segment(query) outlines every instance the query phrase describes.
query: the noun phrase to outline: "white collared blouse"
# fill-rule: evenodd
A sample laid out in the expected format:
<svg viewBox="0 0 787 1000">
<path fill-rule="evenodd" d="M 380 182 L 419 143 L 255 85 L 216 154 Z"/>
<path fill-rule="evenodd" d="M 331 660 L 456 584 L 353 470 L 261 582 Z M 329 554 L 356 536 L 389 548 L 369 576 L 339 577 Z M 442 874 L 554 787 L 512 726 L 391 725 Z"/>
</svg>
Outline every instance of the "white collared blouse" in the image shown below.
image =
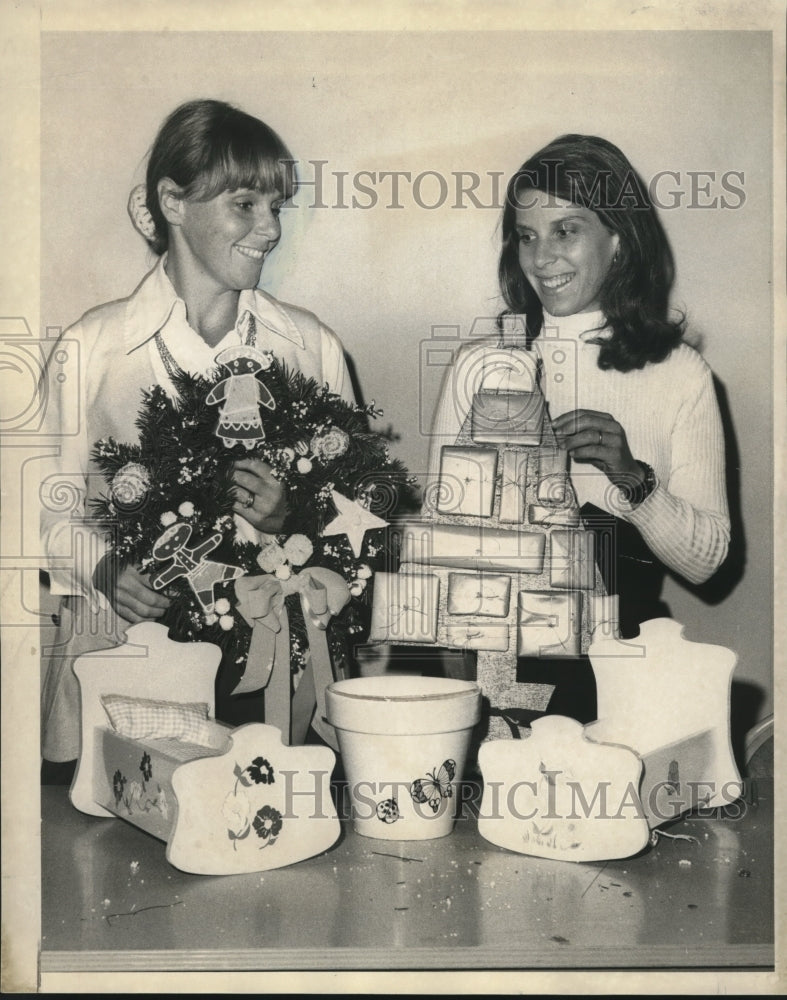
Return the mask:
<svg viewBox="0 0 787 1000">
<path fill-rule="evenodd" d="M 97 440 L 109 436 L 131 444 L 139 440 L 135 423 L 143 390 L 155 384 L 172 387 L 155 338 L 159 331 L 168 351 L 179 366 L 192 374 L 207 374 L 215 365 L 214 358 L 223 348 L 243 344 L 250 314 L 255 319 L 257 347 L 272 351 L 277 359 L 319 381 L 351 403 L 355 400 L 340 339 L 309 311 L 282 303 L 258 288 L 240 293 L 236 324 L 215 347 L 209 347 L 187 322 L 185 303 L 178 296 L 164 269 L 166 258 L 162 257 L 129 297 L 94 308 L 63 333 L 53 347 L 53 354 L 59 350 L 78 353 L 77 376 L 61 381 L 51 376 L 47 386 L 46 432 L 59 452 L 47 460 L 42 479 L 42 538 L 53 594 L 85 596 L 94 608 L 105 602 L 92 586 L 92 573 L 106 546 L 97 534 L 79 560 L 73 550 L 72 523 L 86 512 L 89 499 L 106 489 L 104 481 L 90 461 L 90 453 Z M 63 435 L 63 427 L 76 431 Z"/>
</svg>

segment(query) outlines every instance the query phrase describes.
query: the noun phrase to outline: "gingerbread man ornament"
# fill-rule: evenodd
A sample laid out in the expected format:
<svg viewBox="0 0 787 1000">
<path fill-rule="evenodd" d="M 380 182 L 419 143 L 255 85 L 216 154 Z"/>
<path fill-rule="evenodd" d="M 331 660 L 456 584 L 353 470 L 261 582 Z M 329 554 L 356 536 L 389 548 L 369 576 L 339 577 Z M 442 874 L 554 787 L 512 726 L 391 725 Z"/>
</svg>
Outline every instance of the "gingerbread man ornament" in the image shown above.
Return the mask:
<svg viewBox="0 0 787 1000">
<path fill-rule="evenodd" d="M 186 547 L 192 532 L 190 524 L 178 523 L 168 528 L 157 540 L 153 549 L 153 557 L 160 562 L 171 561 L 170 565 L 157 570 L 150 576 L 154 589 L 160 590 L 175 579 L 185 576 L 206 616 L 214 613 L 215 601 L 214 588 L 217 583 L 233 580 L 245 575 L 245 571 L 239 567 L 208 560 L 206 556 L 218 546 L 222 539 L 220 532 L 214 534 L 192 548 Z"/>
</svg>

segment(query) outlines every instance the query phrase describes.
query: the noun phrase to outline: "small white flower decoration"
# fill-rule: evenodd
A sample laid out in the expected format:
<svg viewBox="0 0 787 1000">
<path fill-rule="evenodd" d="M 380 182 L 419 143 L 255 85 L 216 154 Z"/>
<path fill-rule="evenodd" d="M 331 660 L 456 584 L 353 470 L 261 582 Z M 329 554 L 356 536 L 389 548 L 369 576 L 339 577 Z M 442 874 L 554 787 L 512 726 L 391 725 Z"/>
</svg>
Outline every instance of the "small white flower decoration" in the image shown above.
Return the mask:
<svg viewBox="0 0 787 1000">
<path fill-rule="evenodd" d="M 176 514 L 172 511 L 166 511 L 160 516 L 160 521 L 163 526 L 167 527 L 177 522 L 178 519 Z"/>
<path fill-rule="evenodd" d="M 360 564 L 356 571 L 356 575 L 358 579 L 367 580 L 372 577 L 372 571 L 370 567 L 366 564 Z"/>
<path fill-rule="evenodd" d="M 275 573 L 276 577 L 281 580 L 287 580 L 291 577 L 292 573 L 290 566 L 286 563 L 276 566 Z"/>
<path fill-rule="evenodd" d="M 250 813 L 250 804 L 248 799 L 244 793 L 239 793 L 231 792 L 226 797 L 222 806 L 222 812 L 224 817 L 233 829 L 237 832 L 242 832 L 249 823 Z"/>
<path fill-rule="evenodd" d="M 178 511 L 180 515 L 187 518 L 193 516 L 195 512 L 194 504 L 189 501 L 185 501 L 179 506 Z"/>
<path fill-rule="evenodd" d="M 366 586 L 365 581 L 361 580 L 354 580 L 349 586 L 349 590 L 351 595 L 357 597 L 361 595 Z"/>
<path fill-rule="evenodd" d="M 219 618 L 219 625 L 223 631 L 230 631 L 234 627 L 235 621 L 234 617 L 231 615 L 221 615 Z"/>
<path fill-rule="evenodd" d="M 229 600 L 225 598 L 221 598 L 216 601 L 214 606 L 215 610 L 218 615 L 225 615 L 229 613 L 231 606 Z"/>
<path fill-rule="evenodd" d="M 286 562 L 286 557 L 283 549 L 277 542 L 272 542 L 264 547 L 257 556 L 257 562 L 261 569 L 266 573 L 273 573 L 278 567 Z"/>
<path fill-rule="evenodd" d="M 285 542 L 283 546 L 283 552 L 288 562 L 294 565 L 299 566 L 305 564 L 313 553 L 313 544 L 307 536 L 299 533 L 290 536 Z"/>
<path fill-rule="evenodd" d="M 308 458 L 302 457 L 298 459 L 297 466 L 297 472 L 305 475 L 312 471 L 312 462 Z"/>
</svg>

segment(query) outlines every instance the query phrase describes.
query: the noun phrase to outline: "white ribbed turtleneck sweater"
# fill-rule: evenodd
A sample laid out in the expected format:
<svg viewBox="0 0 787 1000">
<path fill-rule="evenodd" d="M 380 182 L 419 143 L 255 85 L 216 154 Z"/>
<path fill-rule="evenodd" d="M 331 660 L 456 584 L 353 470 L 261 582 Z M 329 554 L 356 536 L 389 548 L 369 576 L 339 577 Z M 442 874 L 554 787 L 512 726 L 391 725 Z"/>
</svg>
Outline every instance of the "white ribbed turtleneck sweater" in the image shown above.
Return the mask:
<svg viewBox="0 0 787 1000">
<path fill-rule="evenodd" d="M 723 436 L 710 368 L 689 346 L 679 345 L 665 361 L 626 373 L 598 368 L 599 345 L 592 342 L 604 324 L 603 314 L 594 312 L 556 318 L 544 313 L 544 329 L 532 348 L 543 361 L 542 386 L 552 418 L 575 409 L 590 409 L 610 414 L 624 428 L 632 455 L 652 466 L 658 482 L 655 490 L 639 507 L 631 508 L 603 473 L 584 463 L 572 463 L 570 473 L 580 505 L 589 502 L 635 525 L 656 558 L 694 584 L 706 580 L 724 560 L 729 542 L 729 519 L 726 499 Z M 461 348 L 445 378 L 433 425 L 429 464 L 430 481 L 434 481 L 439 472 L 441 446 L 454 443 L 466 417 L 461 400 L 467 400 L 466 372 L 477 367 L 466 358 L 484 349 L 477 340 Z"/>
</svg>

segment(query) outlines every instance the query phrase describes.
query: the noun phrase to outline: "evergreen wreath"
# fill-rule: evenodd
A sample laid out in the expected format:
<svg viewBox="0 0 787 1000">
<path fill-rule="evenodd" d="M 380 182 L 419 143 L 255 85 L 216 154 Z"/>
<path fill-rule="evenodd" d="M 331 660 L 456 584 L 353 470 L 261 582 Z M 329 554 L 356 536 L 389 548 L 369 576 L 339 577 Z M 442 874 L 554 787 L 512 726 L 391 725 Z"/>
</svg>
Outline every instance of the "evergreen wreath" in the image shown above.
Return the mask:
<svg viewBox="0 0 787 1000">
<path fill-rule="evenodd" d="M 375 570 L 390 569 L 395 554 L 385 526 L 365 532 L 359 556 L 345 534 L 322 536 L 322 531 L 338 514 L 333 497 L 335 491 L 383 519 L 416 503 L 415 481 L 388 450 L 389 434 L 370 431 L 370 421 L 383 415 L 374 405 L 353 405 L 298 371 L 290 371 L 269 352 L 262 352 L 267 366 L 253 373 L 261 386 L 259 398 L 268 401 L 262 415 L 261 441 L 222 439 L 215 406 L 205 400 L 226 375 L 219 369 L 206 378 L 177 370 L 170 376 L 178 398 L 174 401 L 159 384 L 143 392 L 137 421 L 139 444 L 121 443 L 110 437 L 97 441 L 91 454 L 109 489 L 91 502 L 93 514 L 105 528 L 109 546 L 121 567 L 132 563 L 149 575 L 159 566 L 152 550 L 164 531 L 179 523 L 190 526 L 189 545 L 218 534 L 222 539 L 205 558 L 242 569 L 245 574 L 273 573 L 285 579 L 293 567 L 324 567 L 337 573 L 348 583 L 351 599 L 343 611 L 332 619 L 327 632 L 335 672 L 346 673 L 349 635 L 361 641 L 370 619 L 370 586 Z M 211 641 L 222 649 L 222 668 L 240 676 L 245 667 L 252 629 L 238 611 L 233 580 L 215 585 L 215 613 L 207 614 L 183 575 L 161 591 L 172 601 L 161 620 L 175 641 Z M 233 506 L 238 496 L 232 478 L 234 460 L 251 457 L 263 459 L 285 486 L 289 511 L 280 536 L 262 546 L 237 537 Z M 308 653 L 305 624 L 297 594 L 285 598 L 290 624 L 291 667 L 294 674 L 304 668 Z"/>
</svg>

